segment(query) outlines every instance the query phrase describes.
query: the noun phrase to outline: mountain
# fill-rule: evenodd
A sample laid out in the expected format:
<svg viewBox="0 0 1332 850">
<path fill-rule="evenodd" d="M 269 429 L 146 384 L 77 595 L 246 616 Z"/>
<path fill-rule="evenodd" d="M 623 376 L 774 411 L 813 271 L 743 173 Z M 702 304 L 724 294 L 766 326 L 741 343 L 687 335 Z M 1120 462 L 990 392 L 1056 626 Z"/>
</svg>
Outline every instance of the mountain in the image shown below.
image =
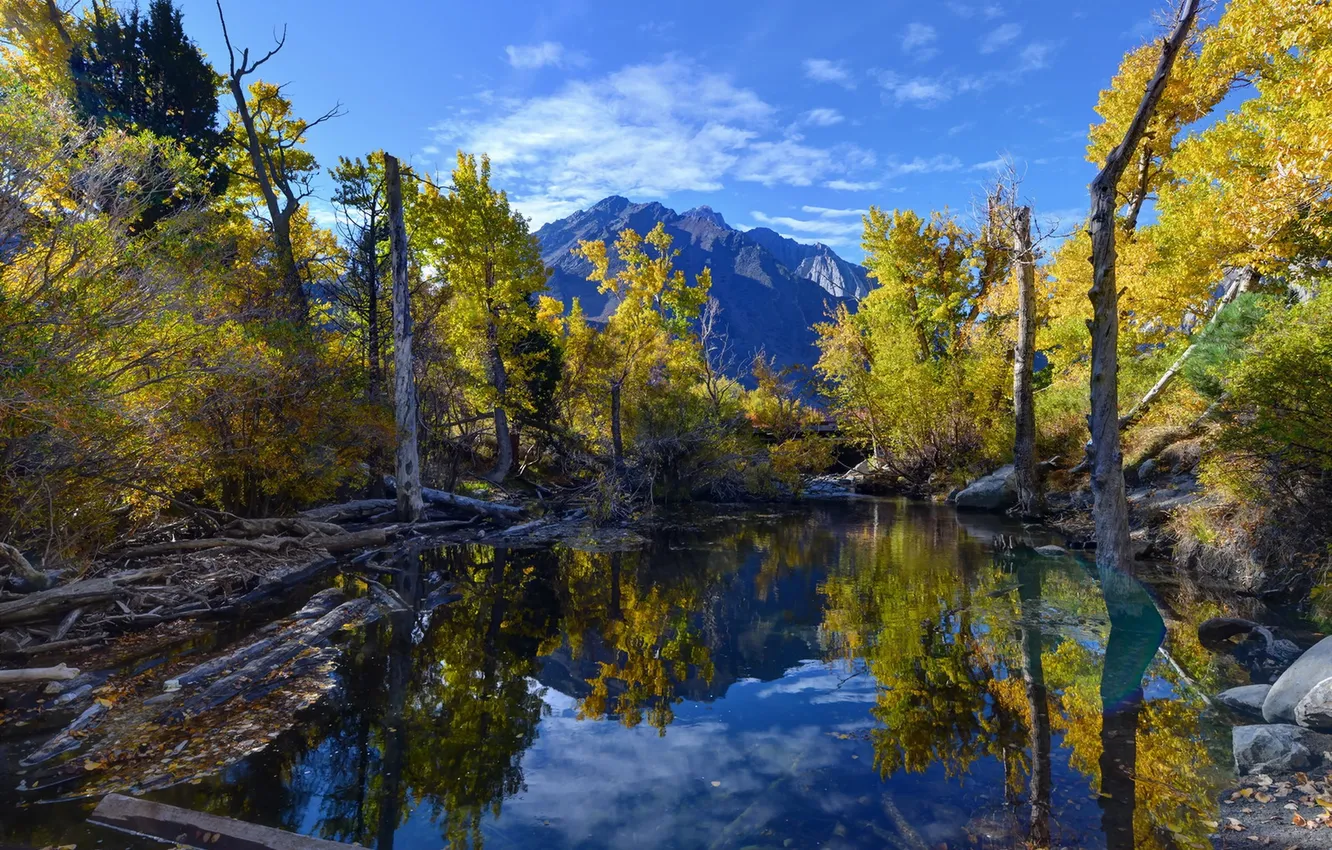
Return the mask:
<svg viewBox="0 0 1332 850">
<path fill-rule="evenodd" d="M 691 280 L 705 268 L 712 269 L 712 294 L 722 306 L 721 316 L 738 358 L 737 371 L 747 372 L 749 357 L 762 348 L 781 365 L 812 365 L 818 357 L 812 325 L 825 320 L 828 310 L 838 302 L 860 298 L 870 289 L 865 267 L 846 262 L 825 244 L 804 245 L 763 227 L 743 232 L 730 226 L 719 213 L 704 205 L 679 214 L 657 202 L 637 203 L 613 195 L 584 210 L 542 226 L 535 234 L 541 245 L 543 260 L 551 271 L 549 286 L 553 295 L 567 301 L 578 297 L 588 317 L 605 319 L 615 308 L 587 277 L 591 264 L 571 254 L 581 241 L 603 240 L 610 246 L 625 227 L 644 235 L 660 222 L 673 239 L 673 248 L 679 250 L 675 263 Z"/>
</svg>

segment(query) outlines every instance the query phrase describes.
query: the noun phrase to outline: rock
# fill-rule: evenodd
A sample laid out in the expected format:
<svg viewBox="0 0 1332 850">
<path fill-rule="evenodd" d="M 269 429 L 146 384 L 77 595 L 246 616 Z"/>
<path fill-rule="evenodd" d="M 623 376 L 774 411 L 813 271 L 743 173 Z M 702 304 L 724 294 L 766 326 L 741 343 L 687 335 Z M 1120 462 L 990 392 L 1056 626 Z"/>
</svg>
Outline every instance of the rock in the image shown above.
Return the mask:
<svg viewBox="0 0 1332 850">
<path fill-rule="evenodd" d="M 1317 768 L 1323 761 L 1323 752 L 1332 748 L 1332 737 L 1289 724 L 1239 726 L 1232 729 L 1232 742 L 1237 772 L 1241 775 L 1257 773 L 1286 773 Z"/>
<path fill-rule="evenodd" d="M 1247 619 L 1226 617 L 1218 617 L 1209 619 L 1199 624 L 1197 631 L 1200 643 L 1206 648 L 1213 651 L 1219 651 L 1226 648 L 1225 643 L 1234 637 L 1251 634 L 1259 625 Z"/>
<path fill-rule="evenodd" d="M 955 502 L 958 509 L 1001 512 L 1017 504 L 1017 492 L 1014 466 L 1010 464 L 974 481 L 957 494 Z"/>
<path fill-rule="evenodd" d="M 1332 678 L 1327 678 L 1318 683 L 1300 700 L 1295 709 L 1295 719 L 1298 726 L 1325 732 L 1332 731 Z"/>
<path fill-rule="evenodd" d="M 1257 684 L 1232 688 L 1217 694 L 1215 698 L 1217 702 L 1237 712 L 1255 717 L 1261 718 L 1263 702 L 1271 686 L 1267 684 Z"/>
<path fill-rule="evenodd" d="M 1138 468 L 1137 475 L 1139 481 L 1147 481 L 1151 479 L 1158 468 L 1158 463 L 1156 459 L 1150 458 L 1142 463 Z"/>
<path fill-rule="evenodd" d="M 1142 559 L 1155 546 L 1155 540 L 1146 529 L 1138 529 L 1131 532 L 1130 541 L 1134 559 Z"/>
<path fill-rule="evenodd" d="M 1332 676 L 1332 637 L 1327 637 L 1306 651 L 1287 669 L 1278 678 L 1265 699 L 1263 706 L 1263 717 L 1270 723 L 1293 723 L 1295 719 L 1295 710 L 1300 701 L 1317 685 Z"/>
<path fill-rule="evenodd" d="M 1033 550 L 1040 556 L 1054 558 L 1066 557 L 1070 555 L 1069 551 L 1057 545 L 1046 545 L 1037 547 Z"/>
</svg>

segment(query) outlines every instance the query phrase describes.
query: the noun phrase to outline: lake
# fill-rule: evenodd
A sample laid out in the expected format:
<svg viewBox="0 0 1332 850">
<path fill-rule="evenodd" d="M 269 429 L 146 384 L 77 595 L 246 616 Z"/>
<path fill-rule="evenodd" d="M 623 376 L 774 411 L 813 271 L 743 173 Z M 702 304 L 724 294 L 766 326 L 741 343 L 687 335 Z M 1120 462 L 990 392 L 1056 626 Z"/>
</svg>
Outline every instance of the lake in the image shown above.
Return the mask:
<svg viewBox="0 0 1332 850">
<path fill-rule="evenodd" d="M 343 687 L 268 749 L 203 782 L 154 792 L 153 799 L 340 841 L 380 848 L 742 848 L 1203 847 L 1218 817 L 1216 795 L 1229 777 L 1229 726 L 1200 695 L 1235 681 L 1238 672 L 1199 648 L 1193 626 L 1217 604 L 1192 596 L 1155 600 L 1135 581 L 1119 580 L 1104 594 L 1090 563 L 1006 549 L 1030 533 L 1014 522 L 905 501 L 868 499 L 756 511 L 695 510 L 684 514 L 645 551 L 618 553 L 457 547 L 424 553 L 394 583 L 415 610 L 392 615 L 344 641 L 338 671 Z M 88 804 L 33 804 L 16 810 L 0 838 L 109 847 L 141 845 L 83 824 Z"/>
</svg>

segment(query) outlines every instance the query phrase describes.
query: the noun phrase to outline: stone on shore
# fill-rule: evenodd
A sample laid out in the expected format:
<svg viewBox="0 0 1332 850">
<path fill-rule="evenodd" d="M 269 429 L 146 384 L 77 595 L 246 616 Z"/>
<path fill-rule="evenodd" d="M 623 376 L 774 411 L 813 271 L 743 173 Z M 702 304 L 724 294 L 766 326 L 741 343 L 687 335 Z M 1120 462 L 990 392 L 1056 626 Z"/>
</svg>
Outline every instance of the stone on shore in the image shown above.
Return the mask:
<svg viewBox="0 0 1332 850">
<path fill-rule="evenodd" d="M 1296 721 L 1295 710 L 1300 701 L 1320 683 L 1332 676 L 1332 637 L 1327 637 L 1306 651 L 1287 669 L 1276 680 L 1264 701 L 1262 717 L 1270 723 L 1292 723 Z"/>
<path fill-rule="evenodd" d="M 1332 737 L 1291 724 L 1238 726 L 1232 730 L 1232 741 L 1237 774 L 1242 775 L 1257 773 L 1273 774 L 1308 770 L 1319 767 L 1324 761 L 1323 753 L 1332 748 Z"/>
<path fill-rule="evenodd" d="M 1317 684 L 1300 700 L 1295 709 L 1296 723 L 1303 727 L 1325 732 L 1332 732 L 1332 678 L 1327 678 Z"/>
<path fill-rule="evenodd" d="M 1237 712 L 1257 718 L 1262 718 L 1262 708 L 1264 700 L 1271 688 L 1269 684 L 1255 684 L 1232 688 L 1217 694 L 1215 698 L 1217 702 Z"/>
<path fill-rule="evenodd" d="M 956 495 L 955 502 L 957 508 L 967 510 L 1002 512 L 1017 504 L 1018 497 L 1014 465 L 1009 464 L 971 483 Z"/>
</svg>

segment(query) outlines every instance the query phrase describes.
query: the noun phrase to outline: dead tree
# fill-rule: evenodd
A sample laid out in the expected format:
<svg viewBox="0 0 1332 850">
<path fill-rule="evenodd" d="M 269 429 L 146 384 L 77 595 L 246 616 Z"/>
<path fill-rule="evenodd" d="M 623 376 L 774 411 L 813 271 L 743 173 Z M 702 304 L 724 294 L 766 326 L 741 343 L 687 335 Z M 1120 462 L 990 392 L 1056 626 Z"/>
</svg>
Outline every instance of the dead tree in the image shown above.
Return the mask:
<svg viewBox="0 0 1332 850">
<path fill-rule="evenodd" d="M 1117 186 L 1132 157 L 1163 94 L 1176 58 L 1184 45 L 1198 12 L 1199 0 L 1185 0 L 1172 31 L 1163 42 L 1161 58 L 1121 143 L 1110 152 L 1104 166 L 1091 183 L 1090 237 L 1092 245 L 1093 285 L 1088 295 L 1094 311 L 1090 326 L 1092 341 L 1092 361 L 1090 386 L 1091 478 L 1098 567 L 1104 582 L 1113 575 L 1130 575 L 1133 557 L 1130 540 L 1119 427 L 1118 368 L 1119 313 L 1116 274 Z"/>
<path fill-rule="evenodd" d="M 1036 517 L 1044 514 L 1044 499 L 1036 461 L 1036 426 L 1034 406 L 1034 367 L 1036 324 L 1036 260 L 1032 232 L 1032 211 L 1028 205 L 1015 208 L 1013 219 L 1014 259 L 1017 272 L 1018 295 L 1017 314 L 1017 335 L 1014 360 L 1014 401 L 1015 423 L 1014 461 L 1019 511 L 1026 516 Z"/>
<path fill-rule="evenodd" d="M 400 166 L 397 157 L 385 154 L 385 164 L 389 218 L 395 360 L 395 413 L 397 436 L 396 474 L 398 519 L 403 522 L 419 521 L 423 508 L 421 476 L 417 437 L 418 409 L 412 345 L 413 331 L 410 297 L 408 246 L 403 207 Z"/>
<path fill-rule="evenodd" d="M 277 133 L 275 139 L 265 142 L 246 96 L 245 78 L 253 74 L 284 47 L 286 34 L 285 27 L 274 48 L 258 59 L 251 62 L 248 48 L 241 49 L 239 56 L 231 44 L 220 0 L 216 0 L 224 40 L 229 56 L 228 86 L 245 132 L 246 145 L 253 173 L 251 177 L 264 201 L 269 219 L 288 317 L 302 326 L 308 321 L 308 304 L 292 240 L 292 220 L 313 190 L 307 181 L 292 177 L 287 161 L 287 151 L 295 147 L 310 129 L 340 114 L 340 107 L 335 107 L 312 122 L 297 121 L 293 131 Z"/>
</svg>

